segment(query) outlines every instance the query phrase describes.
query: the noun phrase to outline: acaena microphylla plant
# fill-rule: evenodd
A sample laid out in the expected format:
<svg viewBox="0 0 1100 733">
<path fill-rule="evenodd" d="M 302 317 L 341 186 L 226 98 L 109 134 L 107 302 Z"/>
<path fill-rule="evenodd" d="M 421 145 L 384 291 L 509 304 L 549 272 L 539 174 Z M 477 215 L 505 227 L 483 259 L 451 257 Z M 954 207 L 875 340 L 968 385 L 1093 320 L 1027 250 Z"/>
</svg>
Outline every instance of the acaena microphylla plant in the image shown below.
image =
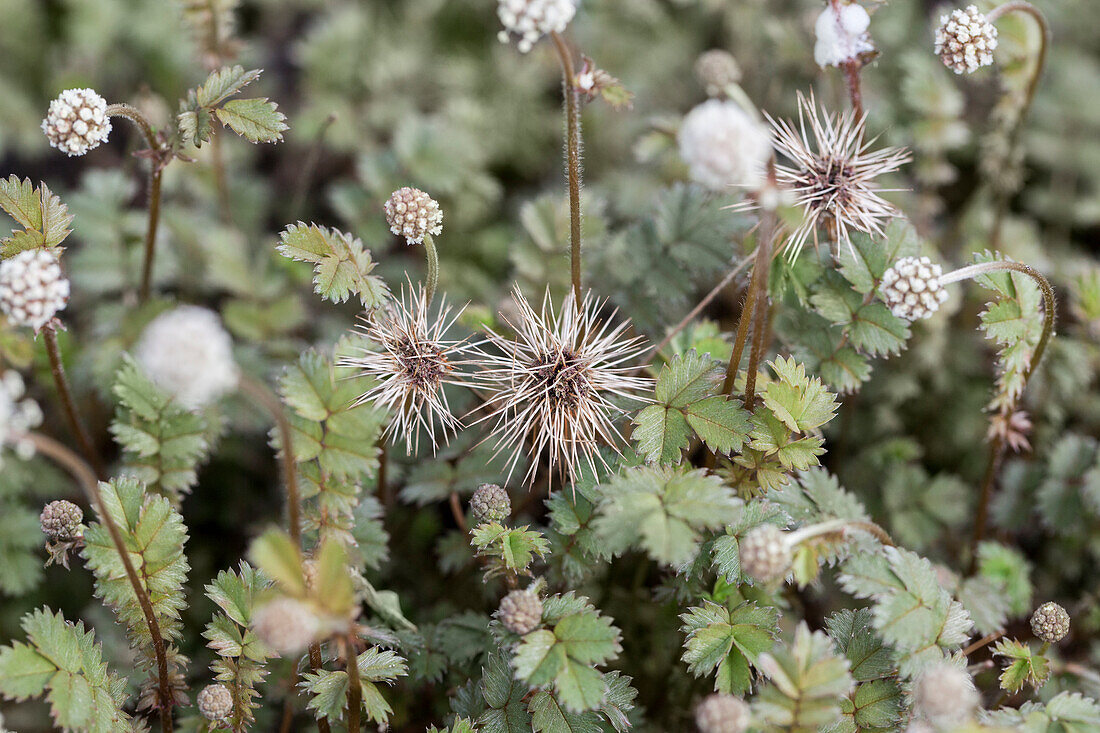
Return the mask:
<svg viewBox="0 0 1100 733">
<path fill-rule="evenodd" d="M 132 24 L 111 24 L 113 15 L 31 7 L 0 29 L 6 55 L 3 159 L 52 180 L 0 179 L 0 206 L 16 226 L 0 246 L 0 594 L 22 597 L 0 612 L 0 728 L 101 733 L 416 730 L 457 733 L 1099 730 L 1094 562 L 1100 558 L 1100 406 L 1095 395 L 1100 276 L 1080 244 L 1094 222 L 1086 199 L 1089 113 L 1058 88 L 1031 99 L 1045 53 L 1006 13 L 1040 15 L 1025 3 L 936 10 L 922 28 L 919 4 L 826 0 L 795 9 L 782 3 L 604 3 L 569 0 L 295 4 L 187 0 L 168 17 L 158 4 L 134 4 Z M 1081 30 L 1099 11 L 1080 3 L 1050 14 L 1059 33 L 1078 38 L 1051 56 L 1052 67 L 1083 69 Z M 973 89 L 994 65 L 1007 93 L 991 114 L 954 87 Z M 568 219 L 558 203 L 558 81 L 545 61 L 561 65 Z M 263 58 L 272 97 L 240 98 L 261 76 L 243 61 Z M 170 109 L 157 95 L 205 79 Z M 221 127 L 255 142 L 283 141 L 279 147 L 228 144 Z M 582 110 L 589 182 L 581 212 Z M 130 168 L 149 166 L 148 193 L 133 185 Z M 967 136 L 984 125 L 1002 134 L 996 145 Z M 33 38 L 34 54 L 21 53 L 10 29 Z M 1018 165 L 995 176 L 1007 142 Z"/>
</svg>

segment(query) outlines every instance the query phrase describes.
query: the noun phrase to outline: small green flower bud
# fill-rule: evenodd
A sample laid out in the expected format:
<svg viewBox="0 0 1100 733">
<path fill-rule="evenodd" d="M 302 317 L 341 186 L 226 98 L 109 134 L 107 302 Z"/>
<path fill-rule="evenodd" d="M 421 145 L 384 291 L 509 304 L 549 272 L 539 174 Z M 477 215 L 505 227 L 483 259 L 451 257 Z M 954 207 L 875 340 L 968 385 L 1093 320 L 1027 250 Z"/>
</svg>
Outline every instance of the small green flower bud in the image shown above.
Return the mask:
<svg viewBox="0 0 1100 733">
<path fill-rule="evenodd" d="M 514 590 L 502 599 L 498 612 L 498 616 L 505 627 L 514 633 L 522 635 L 529 633 L 538 627 L 541 622 L 543 607 L 542 602 L 537 594 L 524 590 Z"/>
<path fill-rule="evenodd" d="M 1045 602 L 1033 614 L 1030 620 L 1032 630 L 1036 637 L 1048 643 L 1055 643 L 1061 641 L 1070 631 L 1070 618 L 1066 610 L 1058 604 L 1053 602 Z"/>
<path fill-rule="evenodd" d="M 469 505 L 475 525 L 497 522 L 501 523 L 511 515 L 511 503 L 509 495 L 506 490 L 496 484 L 482 484 L 472 495 Z"/>
</svg>

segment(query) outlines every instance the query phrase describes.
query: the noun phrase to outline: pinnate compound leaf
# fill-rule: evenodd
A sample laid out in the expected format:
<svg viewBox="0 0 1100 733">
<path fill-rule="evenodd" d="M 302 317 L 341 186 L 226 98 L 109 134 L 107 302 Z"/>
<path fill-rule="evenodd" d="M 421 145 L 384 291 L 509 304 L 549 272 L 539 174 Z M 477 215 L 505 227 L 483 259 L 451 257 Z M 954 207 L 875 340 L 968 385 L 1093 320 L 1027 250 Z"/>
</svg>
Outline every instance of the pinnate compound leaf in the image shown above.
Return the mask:
<svg viewBox="0 0 1100 733">
<path fill-rule="evenodd" d="M 390 295 L 382 279 L 370 274 L 377 266 L 360 240 L 337 230 L 299 222 L 288 226 L 280 235 L 279 253 L 295 261 L 306 262 L 314 265 L 314 286 L 318 295 L 335 303 L 343 303 L 353 294 L 358 295 L 364 309 L 371 310 L 381 306 Z"/>
<path fill-rule="evenodd" d="M 714 691 L 742 696 L 751 689 L 751 666 L 755 665 L 760 655 L 771 648 L 778 634 L 778 610 L 772 607 L 760 607 L 753 603 L 746 603 L 732 610 L 705 600 L 703 606 L 691 608 L 680 617 L 683 622 L 682 631 L 686 634 L 685 649 L 682 658 L 694 676 L 699 677 L 716 672 Z"/>
</svg>

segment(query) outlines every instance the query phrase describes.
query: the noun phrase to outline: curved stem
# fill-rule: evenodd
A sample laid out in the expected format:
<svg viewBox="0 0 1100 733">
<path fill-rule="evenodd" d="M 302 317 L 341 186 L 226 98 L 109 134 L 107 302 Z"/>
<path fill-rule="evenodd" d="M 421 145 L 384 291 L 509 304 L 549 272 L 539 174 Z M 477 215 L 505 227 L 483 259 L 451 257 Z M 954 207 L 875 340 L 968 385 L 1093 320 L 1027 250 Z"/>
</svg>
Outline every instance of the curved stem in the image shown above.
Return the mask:
<svg viewBox="0 0 1100 733">
<path fill-rule="evenodd" d="M 101 522 L 108 532 L 124 567 L 128 579 L 138 601 L 150 632 L 158 670 L 159 706 L 162 729 L 165 733 L 171 733 L 173 727 L 171 710 L 173 705 L 167 665 L 166 646 L 147 591 L 138 576 L 121 533 L 111 514 L 107 510 L 100 491 L 97 478 L 90 466 L 64 445 L 42 434 L 30 433 L 25 436 L 32 442 L 38 452 L 60 464 L 76 478 L 84 490 L 89 503 L 95 508 Z"/>
<path fill-rule="evenodd" d="M 430 305 L 437 289 L 439 268 L 438 256 L 434 241 L 430 234 L 425 234 L 423 241 L 426 255 L 427 269 L 425 291 L 426 289 L 425 301 L 425 305 Z"/>
<path fill-rule="evenodd" d="M 792 547 L 813 538 L 821 536 L 843 532 L 847 529 L 857 529 L 871 534 L 883 544 L 889 546 L 896 546 L 888 533 L 876 524 L 868 521 L 840 519 L 835 519 L 822 522 L 798 529 L 787 536 L 786 542 Z"/>
<path fill-rule="evenodd" d="M 62 362 L 55 329 L 48 325 L 42 332 L 53 376 L 66 419 L 71 430 L 87 460 L 95 470 L 96 476 L 105 476 L 104 467 L 92 440 L 80 418 Z"/>
<path fill-rule="evenodd" d="M 582 177 L 580 104 L 579 93 L 575 85 L 575 74 L 572 56 L 567 44 L 558 32 L 552 32 L 551 35 L 561 63 L 563 74 L 563 91 L 565 106 L 567 169 L 570 211 L 571 273 L 572 288 L 579 308 L 581 304 L 581 209 L 580 192 Z"/>
<path fill-rule="evenodd" d="M 449 498 L 449 505 L 457 526 L 464 535 L 468 533 L 468 528 L 462 508 L 459 496 L 457 492 L 452 491 Z"/>
<path fill-rule="evenodd" d="M 281 445 L 280 454 L 283 474 L 287 492 L 287 508 L 289 533 L 296 547 L 301 548 L 301 514 L 300 497 L 297 481 L 297 472 L 293 449 L 293 439 L 292 430 L 280 400 L 266 385 L 249 376 L 242 376 L 240 383 L 241 390 L 261 404 L 272 416 L 279 432 Z"/>
<path fill-rule="evenodd" d="M 349 636 L 342 644 L 345 648 L 346 670 L 349 682 L 347 695 L 348 705 L 348 733 L 357 733 L 361 730 L 360 717 L 362 691 L 355 647 L 356 641 L 354 636 Z"/>
<path fill-rule="evenodd" d="M 150 162 L 151 166 L 148 205 L 148 220 L 144 248 L 142 276 L 139 294 L 140 303 L 146 302 L 150 294 L 156 237 L 158 228 L 161 193 L 161 176 L 164 165 L 157 158 L 156 154 L 162 152 L 162 147 L 153 131 L 149 122 L 139 110 L 127 104 L 119 104 L 108 105 L 106 112 L 109 117 L 123 117 L 135 124 L 144 136 L 150 150 L 154 155 Z"/>
</svg>

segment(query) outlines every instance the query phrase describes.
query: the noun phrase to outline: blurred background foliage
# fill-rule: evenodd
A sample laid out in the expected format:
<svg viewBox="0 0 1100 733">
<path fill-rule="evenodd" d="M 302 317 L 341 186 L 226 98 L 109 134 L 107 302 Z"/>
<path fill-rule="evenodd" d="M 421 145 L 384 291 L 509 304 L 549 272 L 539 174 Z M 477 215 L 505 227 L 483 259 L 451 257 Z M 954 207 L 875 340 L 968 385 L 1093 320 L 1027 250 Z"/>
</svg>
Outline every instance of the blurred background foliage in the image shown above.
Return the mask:
<svg viewBox="0 0 1100 733">
<path fill-rule="evenodd" d="M 278 230 L 299 219 L 348 230 L 361 237 L 391 285 L 419 275 L 422 255 L 388 234 L 381 203 L 400 184 L 421 187 L 440 201 L 446 216 L 440 246 L 441 286 L 454 301 L 472 301 L 467 321 L 493 317 L 514 280 L 535 294 L 547 284 L 559 295 L 568 283 L 568 221 L 562 177 L 561 75 L 548 43 L 524 57 L 496 40 L 495 1 L 478 0 L 0 0 L 0 173 L 45 181 L 76 214 L 67 263 L 74 290 L 62 343 L 86 414 L 108 456 L 112 381 L 120 359 L 145 323 L 175 299 L 220 309 L 250 370 L 270 377 L 312 345 L 326 350 L 355 321 L 354 305 L 334 306 L 312 297 L 308 271 L 274 254 Z M 1100 397 L 1095 384 L 1100 358 L 1100 55 L 1097 50 L 1100 5 L 1093 0 L 1036 0 L 1054 29 L 1049 65 L 1024 131 L 1022 160 L 998 158 L 998 100 L 1021 89 L 1037 38 L 1027 20 L 1004 19 L 996 71 L 956 78 L 932 53 L 932 27 L 941 6 L 921 0 L 891 0 L 873 5 L 871 33 L 882 56 L 862 73 L 870 129 L 886 143 L 913 147 L 917 159 L 890 182 L 930 254 L 957 264 L 986 248 L 999 186 L 1010 193 L 998 249 L 1049 274 L 1060 294 L 1059 334 L 1027 399 L 1036 455 L 1010 459 L 994 512 L 1000 537 L 1012 537 L 1034 568 L 1035 598 L 1068 597 L 1081 640 L 1100 632 L 1095 564 L 1100 558 Z M 706 97 L 692 65 L 708 48 L 728 49 L 741 67 L 745 92 L 760 108 L 779 118 L 796 113 L 795 91 L 812 89 L 833 110 L 847 106 L 842 77 L 816 68 L 811 51 L 819 0 L 583 0 L 569 38 L 635 94 L 632 111 L 593 103 L 585 109 L 585 281 L 658 340 L 740 256 L 751 218 L 722 209 L 739 195 L 709 196 L 687 183 L 673 137 L 682 115 Z M 827 465 L 903 543 L 945 564 L 958 555 L 985 457 L 986 404 L 993 381 L 992 352 L 976 329 L 982 299 L 975 286 L 919 328 L 901 356 L 875 360 L 870 380 L 848 397 L 829 431 Z M 212 66 L 229 61 L 266 70 L 253 91 L 277 101 L 291 125 L 283 144 L 254 146 L 227 134 L 220 142 L 231 205 L 222 208 L 209 145 L 168 169 L 156 281 L 162 298 L 135 309 L 144 227 L 144 163 L 130 156 L 140 140 L 120 121 L 110 143 L 77 160 L 51 150 L 38 127 L 48 104 L 63 88 L 91 86 L 111 101 L 129 102 L 163 125 Z M 466 495 L 493 472 L 452 450 L 448 477 L 399 460 L 393 480 L 406 500 L 385 518 L 392 546 L 374 558 L 371 581 L 399 593 L 406 613 L 449 660 L 463 659 L 463 614 L 490 611 L 497 595 L 471 567 L 469 547 L 444 511 L 416 507 L 456 489 Z M 190 531 L 189 639 L 196 672 L 210 659 L 197 634 L 213 608 L 198 589 L 235 561 L 281 503 L 262 416 L 244 402 L 230 401 L 222 418 L 223 438 L 182 509 Z M 92 598 L 87 574 L 40 567 L 36 515 L 44 500 L 66 496 L 68 484 L 42 462 L 9 462 L 0 474 L 0 642 L 19 636 L 18 618 L 44 603 L 93 624 L 114 664 L 125 665 L 121 633 Z M 674 729 L 688 715 L 683 703 L 708 685 L 676 674 L 680 643 L 675 603 L 636 604 L 632 582 L 662 585 L 656 569 L 626 557 L 581 585 L 626 633 L 623 658 L 653 729 Z M 397 729 L 412 729 L 447 715 L 446 693 L 466 680 L 414 665 L 413 678 L 391 694 Z M 711 349 L 737 313 L 737 288 L 730 288 L 673 347 Z M 46 374 L 41 346 L 6 326 L 0 329 L 0 354 L 5 364 Z M 19 731 L 44 730 L 44 709 L 28 704 L 5 710 L 7 725 Z M 256 727 L 270 731 L 284 690 L 274 689 Z M 779 327 L 776 349 L 796 348 L 797 329 Z M 1100 651 L 1086 642 L 1066 654 L 1094 664 Z M 56 412 L 47 409 L 47 432 L 66 435 Z M 31 381 L 42 405 L 51 404 L 45 378 Z M 831 589 L 818 588 L 805 601 L 811 607 Z"/>
</svg>

